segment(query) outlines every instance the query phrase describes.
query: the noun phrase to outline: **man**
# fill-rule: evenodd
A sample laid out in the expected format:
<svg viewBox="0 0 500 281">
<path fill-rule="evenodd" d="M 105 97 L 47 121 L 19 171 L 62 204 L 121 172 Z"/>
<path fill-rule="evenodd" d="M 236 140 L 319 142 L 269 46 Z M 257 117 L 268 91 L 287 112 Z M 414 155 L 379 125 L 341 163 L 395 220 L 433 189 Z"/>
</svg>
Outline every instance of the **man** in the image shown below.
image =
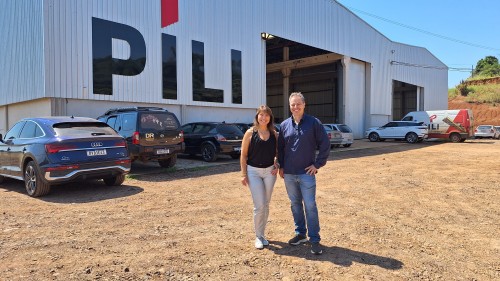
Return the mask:
<svg viewBox="0 0 500 281">
<path fill-rule="evenodd" d="M 295 236 L 288 243 L 292 245 L 297 245 L 307 242 L 307 234 L 311 245 L 311 253 L 318 255 L 322 253 L 322 248 L 320 244 L 321 239 L 319 233 L 320 230 L 318 212 L 316 202 L 316 180 L 315 176 L 319 168 L 325 165 L 330 151 L 330 143 L 324 127 L 318 119 L 304 113 L 306 103 L 303 95 L 299 92 L 295 92 L 290 95 L 289 100 L 290 109 L 292 116 L 281 123 L 278 141 L 278 155 L 280 167 L 279 174 L 284 180 L 288 196 L 291 202 L 291 208 L 295 226 Z M 320 150 L 316 157 L 316 149 Z"/>
</svg>

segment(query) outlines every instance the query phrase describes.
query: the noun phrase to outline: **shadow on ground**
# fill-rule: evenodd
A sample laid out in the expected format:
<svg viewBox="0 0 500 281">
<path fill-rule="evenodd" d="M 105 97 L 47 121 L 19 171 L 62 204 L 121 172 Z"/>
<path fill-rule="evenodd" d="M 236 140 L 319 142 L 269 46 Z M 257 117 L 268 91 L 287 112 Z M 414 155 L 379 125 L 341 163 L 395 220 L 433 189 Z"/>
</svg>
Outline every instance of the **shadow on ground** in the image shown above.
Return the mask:
<svg viewBox="0 0 500 281">
<path fill-rule="evenodd" d="M 107 186 L 102 181 L 96 180 L 92 180 L 52 186 L 50 193 L 42 197 L 35 198 L 46 202 L 67 204 L 86 203 L 107 200 L 131 196 L 139 193 L 143 191 L 143 189 L 138 187 L 128 185 L 114 186 Z M 0 186 L 8 192 L 16 192 L 29 196 L 25 189 L 24 183 L 21 181 L 10 179 L 6 179 Z"/>
<path fill-rule="evenodd" d="M 292 246 L 287 243 L 278 241 L 269 241 L 270 243 L 268 249 L 279 255 L 292 256 L 302 258 L 309 260 L 329 261 L 337 265 L 347 267 L 355 263 L 380 266 L 379 267 L 391 270 L 398 270 L 402 268 L 403 264 L 401 261 L 391 258 L 352 250 L 345 248 L 333 246 L 331 247 L 323 245 L 323 254 L 319 255 L 315 255 L 310 252 L 310 244 L 307 243 L 296 246 Z"/>
</svg>

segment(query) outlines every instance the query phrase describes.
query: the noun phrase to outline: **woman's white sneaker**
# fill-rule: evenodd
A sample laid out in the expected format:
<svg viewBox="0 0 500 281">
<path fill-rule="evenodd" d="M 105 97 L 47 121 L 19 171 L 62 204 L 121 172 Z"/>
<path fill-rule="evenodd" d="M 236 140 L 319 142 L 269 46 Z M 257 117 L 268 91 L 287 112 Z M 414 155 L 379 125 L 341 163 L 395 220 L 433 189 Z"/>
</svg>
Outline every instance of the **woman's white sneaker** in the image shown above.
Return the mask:
<svg viewBox="0 0 500 281">
<path fill-rule="evenodd" d="M 260 238 L 256 238 L 255 241 L 255 248 L 258 249 L 263 249 L 264 245 Z"/>
<path fill-rule="evenodd" d="M 268 246 L 269 244 L 268 240 L 267 240 L 263 237 L 260 238 L 260 239 L 263 245 L 264 246 Z"/>
</svg>

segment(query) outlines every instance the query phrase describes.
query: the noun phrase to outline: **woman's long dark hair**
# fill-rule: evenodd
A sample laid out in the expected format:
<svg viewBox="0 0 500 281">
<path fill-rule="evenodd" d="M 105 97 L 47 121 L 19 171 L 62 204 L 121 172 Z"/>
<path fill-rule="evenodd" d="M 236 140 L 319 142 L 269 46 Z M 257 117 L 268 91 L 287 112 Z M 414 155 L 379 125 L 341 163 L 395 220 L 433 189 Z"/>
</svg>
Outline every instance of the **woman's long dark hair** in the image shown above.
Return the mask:
<svg viewBox="0 0 500 281">
<path fill-rule="evenodd" d="M 274 122 L 274 116 L 271 109 L 266 105 L 263 105 L 259 106 L 255 115 L 253 123 L 254 129 L 257 129 L 259 125 L 258 120 L 258 115 L 263 112 L 268 114 L 270 117 L 270 121 L 267 125 L 267 127 L 270 132 L 274 132 L 275 131 Z"/>
</svg>

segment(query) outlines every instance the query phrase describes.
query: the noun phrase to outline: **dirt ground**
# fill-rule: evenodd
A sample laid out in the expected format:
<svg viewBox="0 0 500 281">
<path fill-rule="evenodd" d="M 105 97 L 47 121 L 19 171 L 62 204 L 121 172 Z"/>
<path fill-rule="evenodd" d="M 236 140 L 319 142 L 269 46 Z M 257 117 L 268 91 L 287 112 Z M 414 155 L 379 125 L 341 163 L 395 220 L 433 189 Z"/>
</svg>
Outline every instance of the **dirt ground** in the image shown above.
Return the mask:
<svg viewBox="0 0 500 281">
<path fill-rule="evenodd" d="M 149 167 L 138 167 L 121 187 L 107 187 L 99 181 L 55 187 L 48 196 L 37 199 L 28 197 L 21 182 L 9 180 L 0 185 L 0 280 L 9 280 L 500 280 L 500 140 L 474 140 L 463 143 L 425 142 L 411 145 L 403 142 L 385 142 L 363 149 L 356 149 L 367 145 L 366 141 L 358 140 L 351 149 L 334 149 L 327 164 L 319 172 L 317 194 L 324 254 L 319 256 L 311 255 L 309 245 L 289 246 L 286 241 L 293 236 L 293 222 L 283 180 L 278 179 L 272 199 L 267 237 L 272 245 L 261 251 L 253 247 L 252 204 L 249 190 L 240 184 L 239 166 L 236 161 L 220 159 L 224 165 L 191 167 L 175 171 Z"/>
<path fill-rule="evenodd" d="M 448 109 L 470 109 L 473 111 L 474 119 L 474 126 L 483 125 L 493 125 L 500 126 L 500 105 L 498 104 L 493 105 L 489 104 L 473 103 L 469 103 L 465 101 L 465 97 L 459 96 L 448 101 Z"/>
</svg>

